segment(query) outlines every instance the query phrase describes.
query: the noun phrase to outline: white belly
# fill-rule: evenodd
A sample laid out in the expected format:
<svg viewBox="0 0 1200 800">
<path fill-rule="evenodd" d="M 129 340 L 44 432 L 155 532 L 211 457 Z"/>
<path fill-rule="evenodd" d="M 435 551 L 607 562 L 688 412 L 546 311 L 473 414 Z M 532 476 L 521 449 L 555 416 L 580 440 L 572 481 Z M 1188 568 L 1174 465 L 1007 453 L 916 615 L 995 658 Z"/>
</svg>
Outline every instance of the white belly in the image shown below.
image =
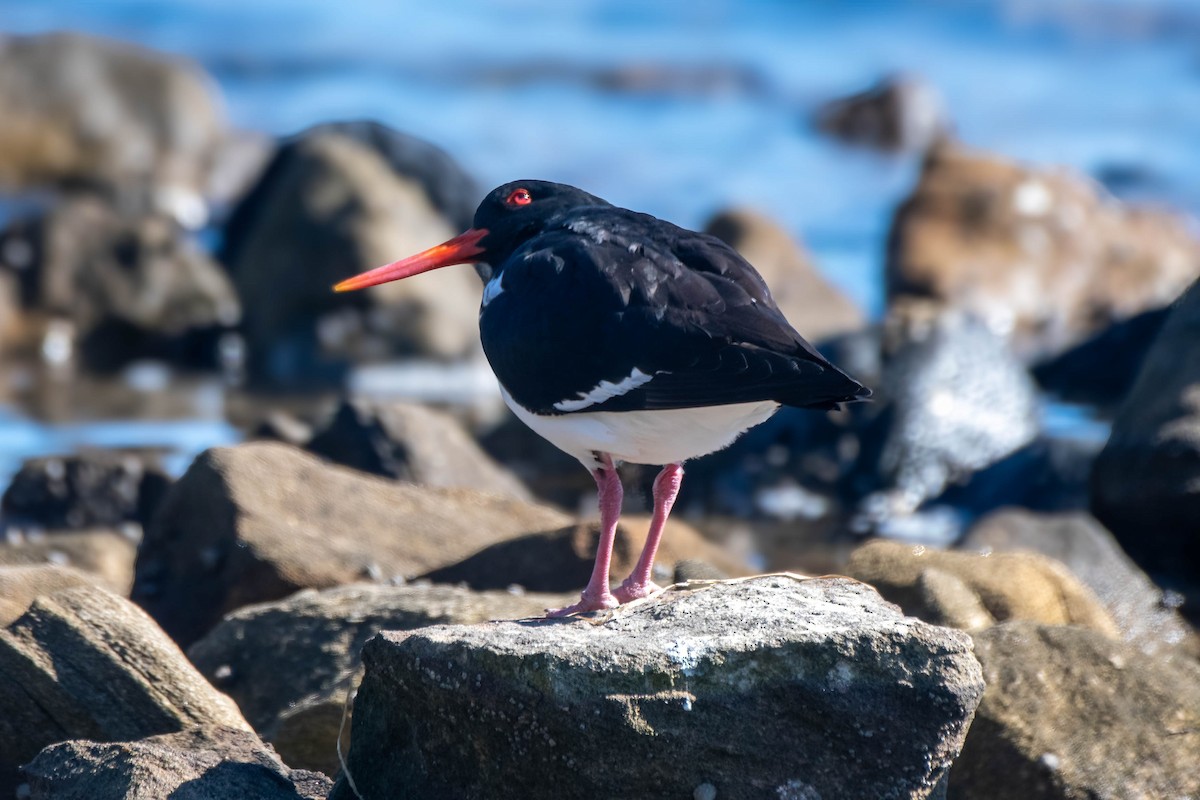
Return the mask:
<svg viewBox="0 0 1200 800">
<path fill-rule="evenodd" d="M 765 402 L 667 410 L 612 412 L 582 412 L 553 416 L 536 415 L 523 408 L 501 387 L 504 401 L 526 425 L 560 449 L 578 459 L 591 471 L 600 465 L 593 453 L 607 453 L 616 461 L 653 465 L 678 463 L 725 448 L 746 430 L 765 421 L 779 409 L 779 403 Z"/>
</svg>

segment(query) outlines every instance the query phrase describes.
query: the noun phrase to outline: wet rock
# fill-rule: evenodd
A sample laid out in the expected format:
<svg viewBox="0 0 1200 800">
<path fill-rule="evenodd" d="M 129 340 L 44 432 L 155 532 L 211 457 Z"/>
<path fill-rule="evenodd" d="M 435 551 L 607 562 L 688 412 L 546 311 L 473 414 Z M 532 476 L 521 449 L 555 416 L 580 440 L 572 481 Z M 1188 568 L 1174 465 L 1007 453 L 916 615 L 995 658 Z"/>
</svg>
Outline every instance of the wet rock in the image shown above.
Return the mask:
<svg viewBox="0 0 1200 800">
<path fill-rule="evenodd" d="M 38 597 L 78 586 L 96 585 L 96 577 L 73 568 L 51 564 L 36 565 L 0 566 L 0 626 L 7 626 L 22 615 Z"/>
<path fill-rule="evenodd" d="M 723 798 L 778 797 L 932 797 L 958 749 L 983 686 L 966 635 L 905 618 L 866 586 L 841 579 L 799 579 L 770 576 L 669 593 L 655 601 L 623 607 L 598 618 L 430 627 L 409 633 L 381 633 L 364 648 L 365 676 L 358 695 L 348 770 L 363 797 L 386 796 L 390 787 L 401 786 L 420 796 L 517 798 L 686 797 L 707 783 Z M 344 778 L 330 796 L 336 800 L 355 796 Z"/>
<path fill-rule="evenodd" d="M 249 730 L 233 702 L 212 688 L 146 614 L 135 605 L 96 587 L 78 587 L 38 598 L 24 615 L 0 632 L 0 707 L 6 710 L 0 717 L 0 790 L 11 789 L 17 768 L 49 744 L 79 738 L 110 742 L 184 730 L 193 726 L 216 725 Z"/>
<path fill-rule="evenodd" d="M 1200 619 L 1200 282 L 1196 282 L 1174 308 L 1146 357 L 1136 382 L 1114 420 L 1111 436 L 1097 459 L 1092 476 L 1092 513 L 1113 533 L 1120 544 L 1159 585 L 1182 592 L 1188 599 L 1187 613 Z"/>
<path fill-rule="evenodd" d="M 310 440 L 306 449 L 334 462 L 363 471 L 428 486 L 470 488 L 528 500 L 531 495 L 514 475 L 492 460 L 476 443 L 457 420 L 448 414 L 413 403 L 359 401 L 344 401 L 327 425 Z"/>
<path fill-rule="evenodd" d="M 735 249 L 758 270 L 769 286 L 782 312 L 809 340 L 816 341 L 835 335 L 857 330 L 865 324 L 864 312 L 822 275 L 807 252 L 784 230 L 774 221 L 759 213 L 744 209 L 731 209 L 719 213 L 705 225 L 705 232 L 718 237 Z"/>
<path fill-rule="evenodd" d="M 217 727 L 172 733 L 129 742 L 101 743 L 90 741 L 69 741 L 44 749 L 25 769 L 32 800 L 161 800 L 168 797 L 190 800 L 226 800 L 230 798 L 253 798 L 257 800 L 324 800 L 332 783 L 323 775 L 288 767 L 252 733 L 242 730 Z"/>
<path fill-rule="evenodd" d="M 50 565 L 75 569 L 92 576 L 92 582 L 122 596 L 128 596 L 133 585 L 134 568 L 141 531 L 135 526 L 124 526 L 120 528 L 99 528 L 74 531 L 9 529 L 4 539 L 0 541 L 0 566 L 27 566 Z"/>
<path fill-rule="evenodd" d="M 1087 513 L 1035 514 L 1023 509 L 1006 509 L 987 516 L 974 525 L 960 544 L 964 550 L 975 552 L 999 552 L 1030 551 L 1040 553 L 1060 562 L 1093 591 L 1120 629 L 1123 640 L 1148 655 L 1166 654 L 1177 649 L 1200 655 L 1200 641 L 1169 600 L 1121 549 L 1109 532 Z"/>
<path fill-rule="evenodd" d="M 263 738 L 273 744 L 285 762 L 294 767 L 313 769 L 333 775 L 340 769 L 335 748 L 349 689 L 357 685 L 362 645 L 381 630 L 409 630 L 436 624 L 468 624 L 495 619 L 515 619 L 542 615 L 546 607 L 559 607 L 570 600 L 559 596 L 501 592 L 476 592 L 457 587 L 420 585 L 406 586 L 359 584 L 320 591 L 306 590 L 280 601 L 246 607 L 232 613 L 187 651 L 190 659 L 213 684 L 229 695 Z M 348 727 L 343 737 L 343 748 L 350 735 Z"/>
<path fill-rule="evenodd" d="M 285 143 L 229 221 L 221 258 L 231 272 L 245 311 L 243 329 L 246 340 L 249 378 L 262 383 L 286 384 L 305 383 L 315 376 L 326 382 L 340 382 L 347 362 L 409 353 L 451 359 L 477 350 L 477 313 L 482 287 L 469 268 L 442 270 L 419 281 L 401 281 L 366 292 L 335 294 L 332 285 L 349 276 L 432 246 L 460 232 L 438 211 L 419 180 L 395 173 L 379 151 L 341 133 L 313 132 Z"/>
<path fill-rule="evenodd" d="M 438 583 L 463 583 L 475 589 L 502 589 L 515 584 L 531 591 L 564 592 L 580 589 L 587 584 L 592 570 L 600 534 L 599 522 L 585 522 L 564 528 L 535 532 L 497 542 L 456 563 L 428 572 L 423 577 Z M 678 520 L 669 519 L 656 558 L 654 579 L 663 584 L 671 582 L 675 563 L 680 560 L 701 559 L 729 575 L 745 575 L 750 571 L 747 566 L 702 537 L 694 528 Z M 650 517 L 624 515 L 621 521 L 613 550 L 611 568 L 613 579 L 619 581 L 632 569 L 641 551 L 650 523 Z"/>
<path fill-rule="evenodd" d="M 418 487 L 384 480 L 328 464 L 286 445 L 263 442 L 203 452 L 169 492 L 139 551 L 133 595 L 179 643 L 190 644 L 212 627 L 222 615 L 248 604 L 280 599 L 302 588 L 326 588 L 358 581 L 411 577 L 457 562 L 488 545 L 524 534 L 567 527 L 573 520 L 553 509 L 471 490 Z"/>
<path fill-rule="evenodd" d="M 187 237 L 177 224 L 163 215 L 125 216 L 95 196 L 72 196 L 38 216 L 16 222 L 0 235 L 0 260 L 15 270 L 11 253 L 18 253 L 27 266 L 19 267 L 23 310 L 39 323 L 43 358 L 63 362 L 77 355 L 87 367 L 110 372 L 136 359 L 159 359 L 194 368 L 214 368 L 219 362 L 219 338 L 238 321 L 241 306 L 225 273 Z M 53 345 L 55 335 L 65 341 Z"/>
<path fill-rule="evenodd" d="M 1080 627 L 1039 625 L 1031 622 L 1012 622 L 975 633 L 975 654 L 982 665 L 987 687 L 964 746 L 950 773 L 949 797 L 1042 800 L 1094 797 L 1182 798 L 1200 795 L 1200 736 L 1195 735 L 1200 714 L 1200 666 L 1187 658 L 1153 659 L 1133 648 Z"/>
<path fill-rule="evenodd" d="M 828 102 L 817 111 L 816 124 L 820 130 L 845 141 L 883 150 L 925 150 L 948 131 L 950 124 L 943 99 L 935 88 L 916 75 L 891 75 L 865 91 Z"/>
<path fill-rule="evenodd" d="M 983 319 L 994 332 L 1008 337 L 1023 358 L 1036 361 L 1059 353 L 1120 320 L 1169 304 L 1200 272 L 1200 245 L 1183 220 L 1163 212 L 1126 207 L 1103 194 L 1092 182 L 1065 170 L 1034 169 L 948 144 L 935 148 L 927 158 L 918 186 L 897 211 L 891 233 L 885 275 L 889 304 L 918 301 L 967 309 Z"/>
<path fill-rule="evenodd" d="M 1009 620 L 1030 620 L 1047 624 L 1084 626 L 1119 639 L 1119 630 L 1095 595 L 1059 562 L 1030 552 L 984 554 L 946 551 L 876 539 L 853 551 L 846 568 L 847 574 L 874 586 L 885 598 L 900 605 L 904 612 L 936 624 L 974 630 Z"/>
<path fill-rule="evenodd" d="M 136 454 L 113 451 L 90 451 L 76 455 L 41 457 L 25 461 L 0 500 L 0 515 L 10 523 L 31 524 L 46 528 L 73 529 L 100 526 L 113 526 L 128 522 L 147 523 L 169 487 L 171 479 L 157 462 Z"/>
<path fill-rule="evenodd" d="M 206 212 L 200 194 L 206 182 L 211 154 L 223 136 L 224 124 L 214 85 L 192 64 L 179 58 L 104 39 L 72 33 L 0 37 L 0 116 L 6 121 L 0 134 L 0 185 L 18 188 L 48 184 L 138 188 L 150 193 L 156 206 L 197 225 L 203 223 Z"/>
</svg>

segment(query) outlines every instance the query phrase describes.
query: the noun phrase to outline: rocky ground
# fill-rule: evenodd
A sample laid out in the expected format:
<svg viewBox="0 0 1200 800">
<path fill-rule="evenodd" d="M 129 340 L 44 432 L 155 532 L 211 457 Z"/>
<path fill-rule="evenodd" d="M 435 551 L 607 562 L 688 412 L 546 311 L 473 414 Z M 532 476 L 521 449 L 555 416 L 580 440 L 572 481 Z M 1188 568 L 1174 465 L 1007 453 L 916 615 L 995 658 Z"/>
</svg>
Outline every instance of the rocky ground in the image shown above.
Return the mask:
<svg viewBox="0 0 1200 800">
<path fill-rule="evenodd" d="M 952 139 L 948 113 L 932 88 L 907 75 L 823 107 L 817 126 L 854 144 L 922 154 L 921 178 L 893 219 L 886 270 L 888 311 L 874 322 L 825 280 L 799 242 L 762 214 L 730 208 L 708 224 L 763 271 L 789 317 L 877 394 L 874 402 L 826 414 L 784 411 L 721 453 L 692 464 L 659 557 L 663 595 L 587 619 L 542 620 L 586 581 L 596 543 L 592 483 L 583 470 L 505 415 L 356 395 L 345 388 L 349 369 L 408 358 L 477 365 L 478 278 L 466 269 L 348 296 L 328 292 L 335 281 L 461 231 L 481 191 L 473 179 L 435 146 L 369 121 L 331 122 L 281 141 L 227 129 L 212 82 L 193 65 L 103 40 L 64 34 L 0 40 L 0 190 L 24 203 L 0 234 L 0 366 L 9 374 L 52 376 L 60 404 L 147 360 L 230 382 L 225 408 L 248 442 L 205 451 L 178 475 L 152 450 L 92 450 L 29 460 L 0 497 L 0 797 L 81 798 L 693 797 L 698 798 L 1200 798 L 1200 268 L 1200 241 L 1177 214 L 1123 206 L 1083 176 L 975 151 Z M 1044 423 L 1048 390 L 1113 423 L 1107 442 L 1058 437 Z M 644 492 L 630 491 L 613 570 L 629 569 L 645 535 Z M 626 482 L 644 491 L 653 473 L 630 469 Z M 87 123 L 108 108 L 111 128 Z"/>
</svg>

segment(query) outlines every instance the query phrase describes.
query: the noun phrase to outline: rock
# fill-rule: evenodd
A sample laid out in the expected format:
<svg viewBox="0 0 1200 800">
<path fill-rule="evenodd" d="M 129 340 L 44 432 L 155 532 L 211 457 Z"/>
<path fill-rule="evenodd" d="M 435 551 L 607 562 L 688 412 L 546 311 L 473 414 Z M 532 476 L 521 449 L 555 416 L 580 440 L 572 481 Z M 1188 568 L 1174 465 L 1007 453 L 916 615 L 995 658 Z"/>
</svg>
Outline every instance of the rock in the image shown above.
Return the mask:
<svg viewBox="0 0 1200 800">
<path fill-rule="evenodd" d="M 981 552 L 1033 551 L 1056 559 L 1092 590 L 1120 629 L 1123 640 L 1148 656 L 1168 653 L 1178 648 L 1200 656 L 1200 640 L 1160 590 L 1121 549 L 1109 532 L 1087 513 L 1034 514 L 1022 509 L 1006 509 L 987 516 L 974 525 L 961 543 L 963 550 Z"/>
<path fill-rule="evenodd" d="M 129 742 L 101 743 L 90 741 L 69 741 L 45 749 L 24 769 L 29 782 L 31 800 L 161 800 L 168 797 L 183 800 L 226 800 L 230 798 L 252 798 L 256 800 L 324 800 L 332 783 L 323 775 L 288 767 L 252 733 L 230 728 L 210 728 L 171 733 Z"/>
<path fill-rule="evenodd" d="M 965 309 L 979 316 L 994 332 L 1006 336 L 1025 360 L 1039 360 L 1053 356 L 1120 320 L 1170 304 L 1200 273 L 1200 246 L 1183 220 L 1167 213 L 1127 207 L 1104 195 L 1093 182 L 1067 171 L 1030 168 L 948 144 L 931 150 L 914 193 L 898 208 L 891 231 L 885 275 L 889 304 L 917 301 Z"/>
<path fill-rule="evenodd" d="M 461 583 L 478 590 L 500 590 L 514 584 L 531 591 L 550 592 L 567 592 L 580 589 L 587 584 L 592 571 L 600 533 L 598 522 L 582 522 L 565 528 L 535 532 L 497 542 L 453 564 L 425 573 L 422 577 L 437 583 Z M 748 567 L 702 537 L 695 529 L 683 522 L 669 518 L 657 555 L 654 579 L 663 584 L 671 582 L 676 561 L 701 559 L 728 575 L 745 575 L 750 571 Z M 624 515 L 621 521 L 612 554 L 611 575 L 618 582 L 632 569 L 642 549 L 651 518 L 637 515 Z"/>
<path fill-rule="evenodd" d="M 717 214 L 706 224 L 704 231 L 721 239 L 735 249 L 758 270 L 769 286 L 782 312 L 809 340 L 814 341 L 857 330 L 865 324 L 865 315 L 857 306 L 821 274 L 806 251 L 776 222 L 757 212 L 745 209 L 730 209 Z"/>
<path fill-rule="evenodd" d="M 381 630 L 409 630 L 436 624 L 467 624 L 491 620 L 541 616 L 545 608 L 562 606 L 564 598 L 552 595 L 475 592 L 457 587 L 421 585 L 401 586 L 359 584 L 320 591 L 306 590 L 280 601 L 246 607 L 232 613 L 187 651 L 190 659 L 213 684 L 233 698 L 257 732 L 274 745 L 287 764 L 335 775 L 339 767 L 335 747 L 349 688 L 357 683 L 362 645 Z"/>
<path fill-rule="evenodd" d="M 568 527 L 572 518 L 549 508 L 464 489 L 439 489 L 399 484 L 327 464 L 290 446 L 265 442 L 209 450 L 201 454 L 168 494 L 139 551 L 133 596 L 177 641 L 188 645 L 209 630 L 224 614 L 248 604 L 280 599 L 302 588 L 327 588 L 363 580 L 416 576 L 456 562 L 496 542 L 530 533 Z"/>
<path fill-rule="evenodd" d="M 0 184 L 14 189 L 47 184 L 142 188 L 151 193 L 156 205 L 199 226 L 206 213 L 201 197 L 212 153 L 224 135 L 224 123 L 213 83 L 194 65 L 182 59 L 103 39 L 70 32 L 0 38 L 0 116 L 6 121 L 0 134 Z"/>
<path fill-rule="evenodd" d="M 384 797 L 397 785 L 417 796 L 514 798 L 687 797 L 706 783 L 722 798 L 781 797 L 932 797 L 957 752 L 983 686 L 966 635 L 905 618 L 867 587 L 845 580 L 768 576 L 670 593 L 654 601 L 626 606 L 596 618 L 428 627 L 408 633 L 383 632 L 364 647 L 365 678 L 358 694 L 348 769 L 362 797 Z M 343 776 L 330 800 L 350 800 L 355 795 Z"/>
<path fill-rule="evenodd" d="M 0 500 L 0 514 L 9 523 L 30 524 L 46 528 L 69 529 L 119 525 L 126 522 L 147 523 L 170 486 L 171 479 L 156 461 L 137 454 L 94 450 L 75 455 L 40 457 L 25 461 Z"/>
<path fill-rule="evenodd" d="M 889 601 L 897 603 L 907 613 L 937 624 L 974 630 L 1009 620 L 1030 620 L 1047 624 L 1084 626 L 1118 639 L 1120 632 L 1096 597 L 1060 563 L 1040 555 L 1026 552 L 982 554 L 938 550 L 877 539 L 854 550 L 846 567 L 847 575 L 871 584 Z"/>
<path fill-rule="evenodd" d="M 38 598 L 24 615 L 0 632 L 0 707 L 6 710 L 0 717 L 0 785 L 15 778 L 16 768 L 49 744 L 78 738 L 106 741 L 129 740 L 208 724 L 250 730 L 230 699 L 213 689 L 145 613 L 131 603 L 96 587 L 78 587 Z"/>
<path fill-rule="evenodd" d="M 950 773 L 949 798 L 1045 799 L 1101 797 L 1178 798 L 1200 796 L 1200 736 L 1195 735 L 1200 713 L 1200 667 L 1188 658 L 1152 659 L 1129 646 L 1083 628 L 1012 622 L 975 633 L 975 654 L 982 665 L 987 687 L 962 751 Z"/>
<path fill-rule="evenodd" d="M 453 359 L 477 351 L 477 315 L 482 286 L 468 268 L 442 270 L 419 281 L 395 282 L 368 293 L 332 293 L 331 285 L 349 276 L 432 246 L 458 233 L 435 207 L 419 181 L 396 173 L 377 151 L 343 134 L 314 131 L 282 145 L 256 186 L 235 210 L 229 222 L 221 258 L 231 272 L 245 311 L 243 329 L 246 339 L 249 376 L 255 381 L 278 384 L 305 383 L 314 376 L 340 381 L 347 362 L 403 354 Z"/>
<path fill-rule="evenodd" d="M 334 462 L 363 471 L 428 486 L 471 488 L 529 500 L 530 494 L 515 476 L 491 459 L 468 434 L 461 424 L 449 414 L 412 403 L 357 401 L 342 402 L 329 423 L 310 440 L 306 449 Z"/>
<path fill-rule="evenodd" d="M 9 259 L 14 251 L 29 263 L 20 272 L 25 312 L 41 321 L 43 343 L 57 333 L 55 326 L 65 327 L 59 360 L 67 360 L 76 350 L 85 365 L 95 370 L 112 371 L 136 359 L 159 359 L 194 368 L 214 368 L 219 362 L 218 341 L 240 319 L 240 305 L 226 274 L 189 239 L 175 222 L 162 215 L 125 216 L 109 204 L 90 196 L 71 196 L 44 213 L 14 223 L 0 235 L 0 259 Z"/>
<path fill-rule="evenodd" d="M 1117 413 L 1108 442 L 1096 460 L 1091 481 L 1091 509 L 1096 518 L 1112 532 L 1120 544 L 1159 585 L 1182 593 L 1186 598 L 1185 613 L 1200 620 L 1200 280 L 1189 289 L 1172 310 L 1159 335 L 1148 352 L 1135 383 Z"/>
<path fill-rule="evenodd" d="M 49 564 L 40 565 L 0 566 L 0 626 L 7 626 L 21 616 L 38 597 L 78 586 L 96 585 L 95 577 L 74 568 Z"/>
<path fill-rule="evenodd" d="M 27 566 L 50 565 L 73 568 L 92 576 L 92 582 L 122 596 L 128 596 L 132 588 L 140 531 L 135 525 L 132 530 L 126 528 L 99 528 L 74 531 L 35 531 L 21 532 L 10 528 L 5 539 L 0 542 L 0 566 Z"/>
<path fill-rule="evenodd" d="M 815 122 L 819 129 L 842 140 L 883 150 L 923 151 L 948 132 L 950 124 L 943 99 L 937 90 L 916 75 L 890 75 L 865 91 L 828 102 L 818 109 Z"/>
</svg>

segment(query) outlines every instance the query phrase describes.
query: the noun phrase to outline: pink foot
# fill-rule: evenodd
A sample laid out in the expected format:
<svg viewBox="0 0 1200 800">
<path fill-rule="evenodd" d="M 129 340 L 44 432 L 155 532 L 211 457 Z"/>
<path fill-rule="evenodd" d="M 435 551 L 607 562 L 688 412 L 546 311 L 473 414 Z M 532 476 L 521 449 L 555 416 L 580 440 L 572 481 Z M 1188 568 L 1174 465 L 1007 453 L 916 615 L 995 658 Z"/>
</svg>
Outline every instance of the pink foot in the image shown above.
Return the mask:
<svg viewBox="0 0 1200 800">
<path fill-rule="evenodd" d="M 636 599 L 645 598 L 663 589 L 652 581 L 636 582 L 630 577 L 624 581 L 613 593 L 615 599 L 621 603 L 626 603 Z"/>
<path fill-rule="evenodd" d="M 613 594 L 606 591 L 592 596 L 586 590 L 582 593 L 580 602 L 558 609 L 548 609 L 546 616 L 552 618 L 567 616 L 572 614 L 616 608 L 620 604 Z"/>
</svg>

